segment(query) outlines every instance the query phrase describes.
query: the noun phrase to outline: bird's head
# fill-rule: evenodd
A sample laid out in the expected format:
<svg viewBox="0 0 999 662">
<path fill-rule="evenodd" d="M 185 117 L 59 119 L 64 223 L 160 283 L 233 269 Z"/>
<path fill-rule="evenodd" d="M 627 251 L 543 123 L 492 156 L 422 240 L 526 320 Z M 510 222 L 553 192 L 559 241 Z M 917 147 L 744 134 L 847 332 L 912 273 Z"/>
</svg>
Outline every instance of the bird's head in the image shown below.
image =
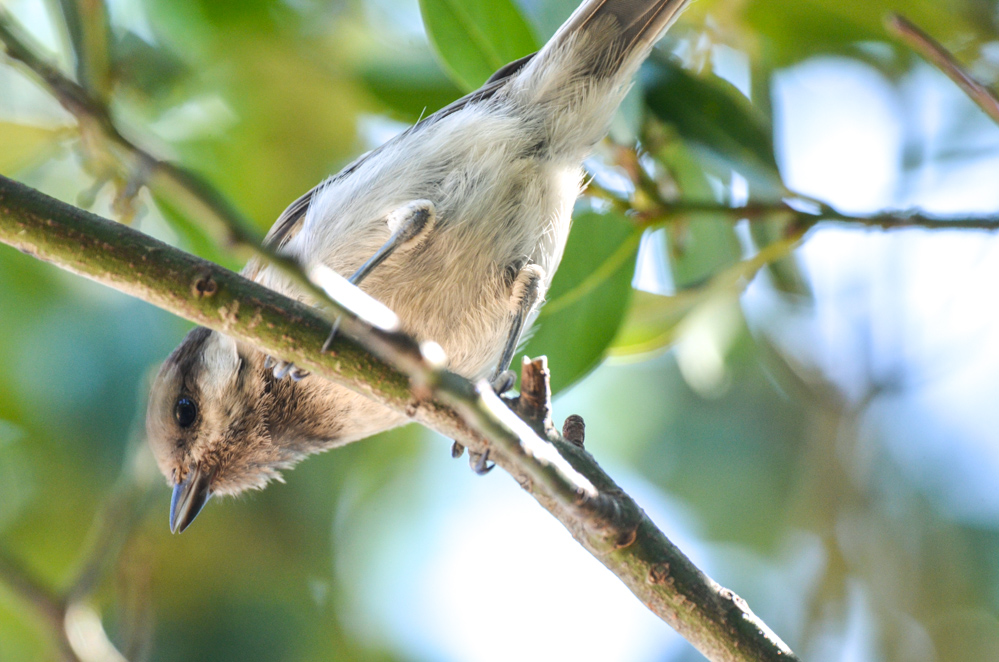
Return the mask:
<svg viewBox="0 0 999 662">
<path fill-rule="evenodd" d="M 212 495 L 234 495 L 248 489 L 261 488 L 296 460 L 295 454 L 275 443 L 269 421 L 273 400 L 274 378 L 263 367 L 263 354 L 251 348 L 241 348 L 232 338 L 199 326 L 191 331 L 163 364 L 152 388 L 146 418 L 147 437 L 160 469 L 173 489 L 169 526 L 173 532 L 184 531 Z"/>
</svg>

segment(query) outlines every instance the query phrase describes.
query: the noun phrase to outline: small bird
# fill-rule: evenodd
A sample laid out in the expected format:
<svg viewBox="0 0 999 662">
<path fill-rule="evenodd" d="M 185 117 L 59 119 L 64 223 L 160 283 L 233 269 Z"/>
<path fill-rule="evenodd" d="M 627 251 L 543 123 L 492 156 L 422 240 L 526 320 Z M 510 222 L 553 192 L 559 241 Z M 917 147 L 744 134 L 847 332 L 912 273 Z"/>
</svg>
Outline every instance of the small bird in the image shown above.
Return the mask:
<svg viewBox="0 0 999 662">
<path fill-rule="evenodd" d="M 583 182 L 582 162 L 605 133 L 641 62 L 690 0 L 585 0 L 541 50 L 502 67 L 479 89 L 426 118 L 304 194 L 279 217 L 264 241 L 309 269 L 321 264 L 344 276 L 396 312 L 404 330 L 419 340 L 435 340 L 448 356 L 447 368 L 473 380 L 489 376 L 498 392 L 513 385 L 509 368 L 522 333 L 534 318 L 561 259 L 569 231 L 572 209 Z M 147 413 L 147 440 L 173 492 L 170 514 L 171 532 L 184 531 L 212 495 L 234 495 L 248 489 L 260 489 L 307 455 L 345 444 L 407 422 L 407 418 L 348 389 L 311 375 L 219 332 L 200 327 L 192 330 L 163 364 L 152 388 Z M 254 259 L 242 270 L 245 276 L 289 296 L 305 299 L 277 268 Z"/>
</svg>

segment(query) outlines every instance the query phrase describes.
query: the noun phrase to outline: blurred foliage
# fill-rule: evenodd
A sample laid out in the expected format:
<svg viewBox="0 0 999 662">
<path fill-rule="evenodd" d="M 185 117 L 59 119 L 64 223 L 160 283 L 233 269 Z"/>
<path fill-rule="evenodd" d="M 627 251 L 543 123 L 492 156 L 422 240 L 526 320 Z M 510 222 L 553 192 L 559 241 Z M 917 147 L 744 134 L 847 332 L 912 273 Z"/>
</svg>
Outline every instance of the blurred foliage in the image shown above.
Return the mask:
<svg viewBox="0 0 999 662">
<path fill-rule="evenodd" d="M 734 168 L 755 183 L 776 188 L 778 194 L 783 193 L 779 177 L 771 127 L 767 118 L 757 109 L 730 83 L 716 76 L 698 76 L 665 58 L 657 58 L 645 69 L 649 74 L 644 82 L 646 101 L 652 113 L 670 126 L 687 142 L 706 151 L 709 158 L 719 161 L 722 167 Z"/>
<path fill-rule="evenodd" d="M 509 0 L 420 0 L 420 6 L 429 37 L 454 78 L 468 91 L 481 86 L 492 73 L 507 63 L 536 51 L 540 47 L 519 9 Z"/>
<path fill-rule="evenodd" d="M 714 567 L 805 660 L 994 660 L 999 640 L 999 519 L 969 522 L 953 516 L 888 451 L 894 430 L 869 424 L 873 405 L 901 388 L 869 377 L 856 396 L 801 360 L 802 347 L 819 346 L 821 333 L 805 330 L 783 343 L 774 328 L 795 323 L 780 306 L 810 311 L 824 304 L 790 248 L 753 257 L 787 239 L 786 218 L 737 225 L 723 207 L 784 197 L 787 175 L 770 98 L 773 77 L 815 57 L 864 63 L 900 89 L 918 84 L 916 58 L 887 40 L 880 23 L 887 10 L 898 10 L 930 31 L 976 71 L 998 75 L 999 9 L 993 0 L 698 0 L 643 69 L 612 134 L 638 138 L 618 148 L 602 147 L 587 167 L 629 210 L 595 194 L 580 203 L 566 253 L 525 353 L 549 355 L 559 410 L 570 405 L 588 420 L 588 448 L 618 471 L 651 487 L 648 498 L 682 503 L 694 520 L 694 548 L 711 550 Z M 190 325 L 0 246 L 0 551 L 55 592 L 92 579 L 82 603 L 99 613 L 110 640 L 132 660 L 297 660 L 463 659 L 405 645 L 397 622 L 383 616 L 408 600 L 350 565 L 359 556 L 388 576 L 428 541 L 400 539 L 406 521 L 428 530 L 457 511 L 455 502 L 431 505 L 420 491 L 457 478 L 461 466 L 423 481 L 420 467 L 445 456 L 446 443 L 409 427 L 311 459 L 265 492 L 210 506 L 183 537 L 167 534 L 167 495 L 143 447 L 141 422 L 148 376 Z M 570 0 L 116 0 L 94 15 L 100 2 L 1 1 L 50 50 L 49 57 L 108 102 L 123 134 L 155 153 L 201 173 L 264 231 L 290 201 L 365 150 L 481 83 L 498 65 L 535 50 L 576 6 Z M 115 186 L 135 173 L 109 173 L 94 164 L 70 117 L 47 94 L 6 61 L 0 64 L 0 172 L 106 215 L 115 214 Z M 61 655 L 47 624 L 0 576 L 0 661 L 57 659 Z M 240 266 L 167 201 L 141 192 L 137 199 L 139 228 L 230 267 Z M 951 165 L 995 150 L 974 110 L 964 105 L 947 117 L 938 152 Z M 715 213 L 648 218 L 638 213 L 649 201 L 717 203 Z M 750 320 L 742 293 L 750 281 L 781 303 Z M 898 170 L 941 167 L 912 147 Z M 656 659 L 696 659 L 690 648 L 662 646 Z M 539 585 L 530 600 L 552 599 L 553 611 L 576 612 Z M 622 360 L 587 376 L 608 353 Z M 916 133 L 901 102 L 896 119 Z M 481 623 L 483 651 L 493 633 Z"/>
</svg>

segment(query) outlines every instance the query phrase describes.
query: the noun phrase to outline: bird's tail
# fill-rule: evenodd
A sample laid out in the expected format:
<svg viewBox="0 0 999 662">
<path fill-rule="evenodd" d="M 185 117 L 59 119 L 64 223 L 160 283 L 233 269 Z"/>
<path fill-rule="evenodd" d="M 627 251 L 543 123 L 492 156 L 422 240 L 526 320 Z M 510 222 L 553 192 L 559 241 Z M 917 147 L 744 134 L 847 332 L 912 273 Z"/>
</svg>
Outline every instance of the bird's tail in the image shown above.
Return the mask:
<svg viewBox="0 0 999 662">
<path fill-rule="evenodd" d="M 522 67 L 511 84 L 511 91 L 530 107 L 540 108 L 553 124 L 548 128 L 554 139 L 564 138 L 568 148 L 575 144 L 587 151 L 605 132 L 607 124 L 630 85 L 632 77 L 653 46 L 691 0 L 585 0 L 542 49 Z"/>
<path fill-rule="evenodd" d="M 546 46 L 546 50 L 587 30 L 605 30 L 613 33 L 613 43 L 622 64 L 633 54 L 642 58 L 679 16 L 691 0 L 586 0 L 580 6 L 560 28 Z"/>
</svg>

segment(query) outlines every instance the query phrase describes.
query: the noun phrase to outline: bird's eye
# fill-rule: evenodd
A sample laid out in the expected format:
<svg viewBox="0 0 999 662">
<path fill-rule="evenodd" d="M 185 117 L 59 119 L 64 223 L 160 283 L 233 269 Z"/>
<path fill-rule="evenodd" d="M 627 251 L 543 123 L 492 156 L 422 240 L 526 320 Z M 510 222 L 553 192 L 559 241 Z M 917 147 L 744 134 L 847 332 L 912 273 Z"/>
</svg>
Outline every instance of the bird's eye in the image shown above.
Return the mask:
<svg viewBox="0 0 999 662">
<path fill-rule="evenodd" d="M 177 400 L 174 411 L 175 420 L 181 428 L 186 428 L 193 424 L 197 416 L 197 407 L 191 399 L 183 397 Z"/>
</svg>

